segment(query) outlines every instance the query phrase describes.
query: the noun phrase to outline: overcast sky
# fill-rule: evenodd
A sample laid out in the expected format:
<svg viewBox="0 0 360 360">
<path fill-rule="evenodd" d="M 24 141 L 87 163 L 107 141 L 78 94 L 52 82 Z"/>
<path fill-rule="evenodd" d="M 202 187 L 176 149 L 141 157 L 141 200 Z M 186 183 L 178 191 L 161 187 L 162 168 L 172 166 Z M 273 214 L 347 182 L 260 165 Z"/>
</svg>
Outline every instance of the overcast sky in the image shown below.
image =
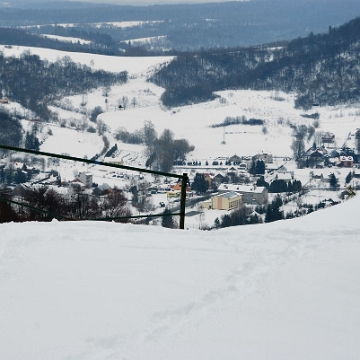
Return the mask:
<svg viewBox="0 0 360 360">
<path fill-rule="evenodd" d="M 86 2 L 103 3 L 109 3 L 113 4 L 122 5 L 126 4 L 129 5 L 140 4 L 144 5 L 161 4 L 166 4 L 187 3 L 199 3 L 220 2 L 228 2 L 231 0 L 86 0 Z M 70 1 L 72 0 L 68 0 L 66 1 Z M 242 1 L 246 1 L 248 0 L 244 0 Z M 49 0 L 44 0 L 47 1 Z"/>
<path fill-rule="evenodd" d="M 144 5 L 165 4 L 196 3 L 224 2 L 228 2 L 231 0 L 59 0 L 61 1 L 77 1 L 97 3 L 106 3 L 118 5 Z M 48 2 L 58 1 L 58 0 L 33 0 L 30 2 L 37 3 L 50 3 Z M 11 3 L 9 4 L 23 2 L 23 0 L 14 0 L 2 1 L 0 0 L 0 4 L 3 3 Z M 236 0 L 239 1 L 250 1 L 248 0 Z"/>
</svg>

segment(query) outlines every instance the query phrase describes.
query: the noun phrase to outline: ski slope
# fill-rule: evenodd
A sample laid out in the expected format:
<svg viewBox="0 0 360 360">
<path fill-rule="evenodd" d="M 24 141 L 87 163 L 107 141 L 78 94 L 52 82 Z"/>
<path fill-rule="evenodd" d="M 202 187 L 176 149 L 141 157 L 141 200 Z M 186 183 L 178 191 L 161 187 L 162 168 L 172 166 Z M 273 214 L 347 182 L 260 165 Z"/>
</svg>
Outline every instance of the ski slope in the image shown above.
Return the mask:
<svg viewBox="0 0 360 360">
<path fill-rule="evenodd" d="M 91 222 L 12 223 L 0 225 L 0 340 L 1 358 L 8 360 L 100 360 L 109 359 L 144 360 L 200 360 L 324 359 L 358 359 L 360 355 L 358 336 L 360 329 L 360 264 L 358 257 L 360 246 L 358 212 L 360 198 L 354 198 L 341 205 L 316 212 L 301 218 L 254 226 L 242 226 L 209 232 L 194 230 L 170 230 L 158 227 Z"/>
</svg>

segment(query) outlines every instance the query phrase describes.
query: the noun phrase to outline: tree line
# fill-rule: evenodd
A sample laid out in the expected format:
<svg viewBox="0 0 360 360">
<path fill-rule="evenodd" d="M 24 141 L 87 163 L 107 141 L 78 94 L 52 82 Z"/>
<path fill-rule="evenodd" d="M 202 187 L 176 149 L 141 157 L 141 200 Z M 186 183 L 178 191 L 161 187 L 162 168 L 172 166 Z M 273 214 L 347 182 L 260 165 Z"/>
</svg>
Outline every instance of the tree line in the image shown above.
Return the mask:
<svg viewBox="0 0 360 360">
<path fill-rule="evenodd" d="M 5 109 L 0 109 L 0 122 L 1 126 L 0 131 L 0 144 L 10 146 L 19 147 L 20 142 L 22 141 L 23 135 L 23 131 L 22 126 L 18 118 L 9 114 L 9 112 Z M 1 149 L 0 152 L 1 154 Z"/>
<path fill-rule="evenodd" d="M 222 123 L 219 123 L 211 125 L 212 128 L 225 127 L 232 125 L 238 125 L 238 124 L 255 126 L 256 125 L 264 125 L 264 121 L 265 120 L 252 118 L 248 119 L 243 115 L 244 116 L 239 116 L 233 117 L 227 116 Z"/>
<path fill-rule="evenodd" d="M 56 191 L 50 186 L 30 186 L 20 188 L 15 195 L 13 190 L 4 186 L 0 186 L 0 222 L 8 222 L 12 221 L 16 222 L 33 221 L 50 221 L 54 218 L 63 219 L 84 220 L 89 219 L 127 217 L 132 215 L 127 205 L 127 199 L 122 190 L 115 187 L 111 189 L 101 196 L 96 196 L 83 192 L 74 184 L 73 188 L 69 192 L 69 196 L 64 196 Z M 14 200 L 24 204 L 26 206 L 16 205 L 9 202 Z M 127 219 L 120 219 L 117 221 L 127 222 Z M 39 209 L 43 211 L 35 210 Z"/>
</svg>

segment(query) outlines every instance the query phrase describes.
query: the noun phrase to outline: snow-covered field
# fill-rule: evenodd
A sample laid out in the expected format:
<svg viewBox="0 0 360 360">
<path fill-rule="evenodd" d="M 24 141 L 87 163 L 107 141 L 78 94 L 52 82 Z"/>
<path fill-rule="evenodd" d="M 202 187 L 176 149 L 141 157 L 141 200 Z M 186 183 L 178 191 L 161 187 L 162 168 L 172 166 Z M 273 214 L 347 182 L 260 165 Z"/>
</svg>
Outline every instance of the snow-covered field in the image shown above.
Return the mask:
<svg viewBox="0 0 360 360">
<path fill-rule="evenodd" d="M 42 59 L 54 62 L 59 60 L 68 55 L 74 62 L 89 66 L 95 70 L 102 69 L 111 72 L 116 72 L 127 71 L 132 74 L 133 73 L 137 74 L 145 71 L 150 67 L 170 60 L 172 57 L 149 57 L 145 58 L 137 57 L 118 57 L 102 55 L 83 53 L 61 51 L 50 49 L 38 48 L 32 47 L 14 46 L 10 48 L 0 45 L 0 49 L 4 54 L 6 56 L 20 56 L 25 51 L 29 50 L 31 54 L 37 55 Z"/>
<path fill-rule="evenodd" d="M 170 109 L 164 108 L 159 100 L 164 89 L 146 81 L 155 69 L 170 61 L 173 57 L 117 57 L 80 53 L 63 52 L 49 49 L 18 47 L 7 48 L 0 45 L 0 50 L 7 56 L 18 56 L 26 50 L 50 61 L 56 61 L 68 55 L 75 62 L 87 65 L 93 68 L 116 72 L 125 70 L 129 72 L 129 82 L 121 86 L 113 86 L 104 97 L 104 89 L 98 89 L 87 94 L 70 97 L 66 99 L 73 106 L 73 111 L 65 112 L 60 109 L 56 109 L 64 119 L 79 116 L 80 105 L 86 96 L 88 112 L 96 106 L 101 106 L 105 112 L 98 117 L 109 126 L 112 133 L 122 126 L 129 131 L 139 130 L 147 119 L 152 121 L 159 135 L 165 128 L 171 129 L 177 138 L 187 138 L 195 147 L 195 151 L 189 155 L 189 160 L 210 159 L 220 156 L 242 155 L 251 156 L 261 151 L 271 153 L 275 156 L 292 156 L 291 139 L 292 130 L 288 124 L 314 126 L 314 120 L 301 117 L 307 112 L 294 108 L 295 94 L 276 93 L 265 91 L 253 91 L 243 90 L 218 92 L 219 98 L 209 102 Z M 354 144 L 354 132 L 360 125 L 360 104 L 356 104 L 346 107 L 316 107 L 307 113 L 320 113 L 319 126 L 316 131 L 328 131 L 336 134 L 336 145 L 340 146 L 345 143 L 352 148 Z M 226 117 L 244 116 L 248 119 L 253 118 L 265 120 L 266 133 L 261 126 L 235 125 L 225 127 L 211 128 L 211 125 L 222 123 Z M 129 100 L 126 111 L 116 111 L 124 96 Z M 312 137 L 306 146 L 311 147 L 314 140 Z M 282 96 L 283 101 L 274 100 Z"/>
<path fill-rule="evenodd" d="M 78 43 L 83 44 L 87 44 L 91 43 L 91 41 L 85 40 L 79 38 L 71 37 L 67 37 L 55 35 L 44 34 L 43 36 L 50 39 L 53 39 L 65 42 Z"/>
<path fill-rule="evenodd" d="M 0 224 L 0 346 L 2 359 L 11 360 L 81 360 L 119 359 L 136 360 L 259 359 L 312 359 L 321 360 L 358 359 L 360 355 L 358 336 L 360 329 L 359 287 L 360 265 L 358 258 L 360 250 L 358 211 L 360 199 L 356 198 L 338 206 L 317 212 L 305 217 L 268 224 L 231 228 L 209 232 L 190 230 L 169 230 L 158 227 L 89 222 Z"/>
</svg>

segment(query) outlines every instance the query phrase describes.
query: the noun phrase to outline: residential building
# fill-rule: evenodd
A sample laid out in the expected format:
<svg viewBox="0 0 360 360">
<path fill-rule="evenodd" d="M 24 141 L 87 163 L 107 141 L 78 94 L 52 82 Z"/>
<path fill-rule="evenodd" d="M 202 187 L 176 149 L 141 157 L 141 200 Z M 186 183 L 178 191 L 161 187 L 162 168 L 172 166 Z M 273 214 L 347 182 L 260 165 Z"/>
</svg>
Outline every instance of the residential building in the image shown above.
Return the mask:
<svg viewBox="0 0 360 360">
<path fill-rule="evenodd" d="M 242 204 L 242 195 L 236 192 L 232 191 L 224 193 L 218 195 L 211 198 L 211 207 L 212 209 L 223 210 L 232 210 L 241 206 Z"/>
<path fill-rule="evenodd" d="M 226 173 L 227 173 L 228 176 L 233 176 L 237 175 L 237 169 L 233 166 L 232 166 L 228 168 Z"/>
<path fill-rule="evenodd" d="M 174 191 L 178 191 L 181 192 L 182 186 L 182 182 L 178 182 L 173 188 Z M 187 184 L 186 191 L 187 193 L 191 193 L 191 187 L 188 185 Z"/>
<path fill-rule="evenodd" d="M 322 143 L 334 143 L 335 141 L 335 135 L 333 133 L 327 132 L 323 134 L 321 138 Z"/>
<path fill-rule="evenodd" d="M 240 164 L 240 163 L 242 160 L 242 158 L 235 154 L 229 158 L 229 161 L 233 164 Z"/>
<path fill-rule="evenodd" d="M 253 185 L 249 185 L 227 184 L 220 184 L 218 188 L 219 195 L 221 194 L 232 191 L 236 192 L 242 195 L 242 199 L 243 203 L 249 204 L 260 205 L 268 203 L 268 190 L 264 187 Z"/>
<path fill-rule="evenodd" d="M 345 167 L 352 167 L 354 163 L 354 160 L 352 156 L 348 156 L 343 155 L 339 156 L 339 161 L 338 166 Z"/>
<path fill-rule="evenodd" d="M 213 177 L 212 181 L 213 179 L 213 183 L 217 184 L 215 185 L 220 185 L 223 181 L 224 183 L 225 177 L 226 179 L 225 175 L 221 174 L 222 173 L 218 173 Z"/>
<path fill-rule="evenodd" d="M 80 181 L 84 184 L 86 188 L 91 188 L 93 183 L 93 175 L 91 173 L 79 172 L 79 173 L 78 177 Z"/>
<path fill-rule="evenodd" d="M 256 155 L 256 159 L 261 160 L 263 160 L 266 164 L 270 164 L 273 163 L 273 158 L 272 154 L 264 153 L 260 153 Z"/>
<path fill-rule="evenodd" d="M 323 166 L 324 162 L 324 157 L 327 153 L 325 149 L 323 148 L 319 148 L 313 147 L 309 149 L 308 149 L 305 154 L 306 158 L 307 167 L 312 167 Z"/>
</svg>

